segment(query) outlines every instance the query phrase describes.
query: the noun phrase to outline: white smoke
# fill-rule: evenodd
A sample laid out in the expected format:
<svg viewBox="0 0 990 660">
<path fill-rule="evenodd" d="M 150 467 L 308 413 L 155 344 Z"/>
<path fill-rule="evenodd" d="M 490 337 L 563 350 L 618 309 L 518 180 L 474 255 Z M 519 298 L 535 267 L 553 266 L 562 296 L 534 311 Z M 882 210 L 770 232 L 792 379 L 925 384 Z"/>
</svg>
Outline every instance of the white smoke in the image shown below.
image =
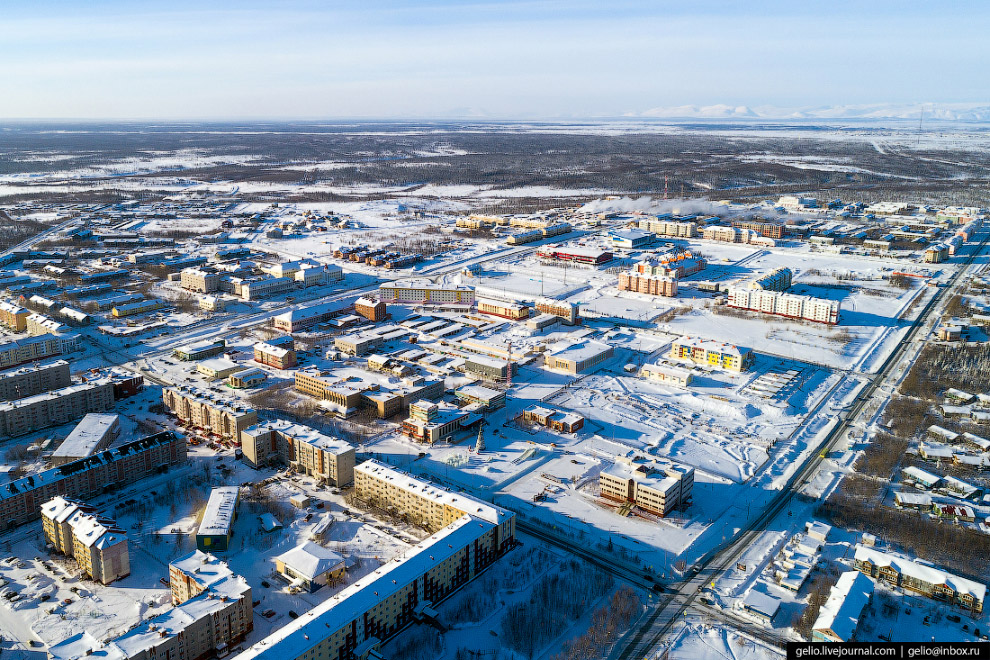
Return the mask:
<svg viewBox="0 0 990 660">
<path fill-rule="evenodd" d="M 579 210 L 590 213 L 620 213 L 641 212 L 651 214 L 670 213 L 676 215 L 714 215 L 724 218 L 738 218 L 758 216 L 765 218 L 782 218 L 795 216 L 782 213 L 769 204 L 746 206 L 727 206 L 704 198 L 657 200 L 647 195 L 637 198 L 626 197 L 610 200 L 599 199 L 587 203 Z"/>
</svg>

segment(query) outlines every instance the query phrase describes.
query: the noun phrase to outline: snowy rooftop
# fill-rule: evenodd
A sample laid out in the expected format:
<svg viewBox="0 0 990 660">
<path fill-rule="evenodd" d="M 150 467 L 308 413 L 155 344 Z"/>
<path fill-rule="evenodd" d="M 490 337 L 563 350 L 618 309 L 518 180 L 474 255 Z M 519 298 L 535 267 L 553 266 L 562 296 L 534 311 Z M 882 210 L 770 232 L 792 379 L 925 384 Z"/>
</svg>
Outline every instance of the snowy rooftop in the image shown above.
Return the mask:
<svg viewBox="0 0 990 660">
<path fill-rule="evenodd" d="M 197 366 L 202 369 L 219 372 L 228 370 L 239 366 L 237 362 L 224 358 L 213 358 L 200 361 Z"/>
<path fill-rule="evenodd" d="M 240 660 L 258 659 L 271 660 L 299 657 L 330 635 L 342 628 L 390 595 L 404 588 L 428 570 L 438 565 L 491 529 L 491 525 L 474 517 L 465 515 L 425 540 L 407 555 L 384 565 L 249 648 L 236 657 Z"/>
<path fill-rule="evenodd" d="M 240 488 L 234 486 L 213 488 L 197 534 L 202 535 L 227 535 L 234 516 Z"/>
<path fill-rule="evenodd" d="M 175 568 L 188 576 L 203 588 L 209 587 L 227 578 L 234 576 L 233 572 L 224 561 L 209 553 L 205 553 L 199 550 L 195 550 L 191 553 L 176 559 L 169 563 L 170 568 Z"/>
<path fill-rule="evenodd" d="M 48 401 L 56 401 L 62 397 L 81 392 L 85 392 L 109 383 L 109 379 L 98 379 L 84 383 L 70 386 L 24 398 L 8 402 L 0 403 L 0 411 L 9 411 L 26 406 Z"/>
<path fill-rule="evenodd" d="M 597 356 L 611 349 L 608 344 L 590 340 L 584 341 L 561 347 L 554 347 L 553 350 L 548 352 L 552 357 L 572 360 L 576 362 L 580 362 Z"/>
<path fill-rule="evenodd" d="M 855 561 L 868 561 L 876 566 L 890 566 L 905 576 L 909 576 L 934 585 L 947 585 L 959 594 L 971 594 L 979 601 L 983 601 L 986 593 L 987 585 L 957 576 L 930 566 L 926 566 L 907 559 L 884 553 L 862 545 L 856 545 Z"/>
<path fill-rule="evenodd" d="M 357 466 L 354 472 L 363 472 L 392 483 L 400 488 L 451 507 L 492 524 L 499 524 L 507 521 L 513 515 L 502 508 L 483 501 L 465 493 L 453 492 L 372 460 L 368 460 Z"/>
<path fill-rule="evenodd" d="M 842 574 L 830 593 L 827 601 L 821 609 L 813 628 L 817 630 L 829 630 L 843 640 L 850 641 L 853 633 L 858 625 L 859 619 L 875 588 L 873 581 L 865 575 L 857 571 L 850 571 Z"/>
<path fill-rule="evenodd" d="M 266 342 L 258 342 L 253 346 L 253 350 L 280 358 L 284 358 L 290 351 L 290 349 L 281 346 L 277 346 Z"/>
<path fill-rule="evenodd" d="M 284 553 L 276 558 L 292 569 L 293 572 L 312 581 L 321 575 L 338 567 L 345 561 L 340 555 L 312 542 L 307 541 Z"/>
<path fill-rule="evenodd" d="M 295 441 L 306 443 L 318 448 L 323 451 L 332 453 L 337 456 L 352 450 L 352 446 L 343 440 L 323 434 L 308 426 L 293 423 L 286 420 L 274 420 L 247 427 L 242 433 L 252 436 L 273 431 L 279 432 L 285 436 L 290 437 Z"/>
</svg>

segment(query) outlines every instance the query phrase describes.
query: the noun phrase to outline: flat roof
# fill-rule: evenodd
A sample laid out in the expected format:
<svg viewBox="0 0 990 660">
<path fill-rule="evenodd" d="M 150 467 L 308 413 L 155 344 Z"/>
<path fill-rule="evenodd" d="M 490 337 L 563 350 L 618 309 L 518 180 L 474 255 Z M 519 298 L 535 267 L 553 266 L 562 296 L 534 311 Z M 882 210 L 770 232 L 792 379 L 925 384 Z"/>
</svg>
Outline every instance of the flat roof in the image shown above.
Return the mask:
<svg viewBox="0 0 990 660">
<path fill-rule="evenodd" d="M 240 660 L 256 658 L 264 660 L 283 660 L 290 657 L 299 657 L 328 637 L 361 616 L 372 607 L 399 591 L 473 542 L 492 528 L 491 524 L 469 515 L 465 515 L 422 542 L 409 553 L 380 567 L 332 597 L 248 648 L 236 657 Z"/>
<path fill-rule="evenodd" d="M 321 433 L 310 427 L 300 424 L 293 423 L 286 420 L 272 420 L 251 426 L 241 432 L 253 436 L 263 433 L 275 431 L 291 438 L 296 441 L 308 444 L 335 455 L 342 455 L 354 449 L 352 445 L 341 439 L 332 437 Z"/>
<path fill-rule="evenodd" d="M 945 585 L 951 587 L 955 592 L 970 595 L 982 602 L 986 593 L 986 585 L 975 581 L 960 577 L 942 570 L 907 559 L 884 553 L 862 545 L 857 545 L 854 556 L 856 561 L 867 561 L 876 566 L 888 566 L 893 568 L 903 575 L 912 577 L 934 585 Z"/>
<path fill-rule="evenodd" d="M 466 493 L 452 491 L 429 482 L 424 481 L 409 474 L 372 460 L 368 460 L 355 467 L 355 472 L 366 473 L 416 495 L 461 510 L 470 515 L 493 524 L 500 524 L 511 518 L 513 514 L 493 504 L 486 502 Z"/>
<path fill-rule="evenodd" d="M 190 553 L 174 560 L 169 563 L 169 567 L 177 569 L 191 578 L 204 588 L 208 587 L 227 578 L 235 575 L 226 563 L 210 553 L 203 552 L 197 549 Z"/>
<path fill-rule="evenodd" d="M 208 535 L 225 536 L 229 534 L 239 496 L 239 488 L 235 486 L 213 488 L 197 534 L 198 536 Z"/>
<path fill-rule="evenodd" d="M 57 449 L 53 453 L 53 457 L 83 457 L 91 455 L 98 445 L 115 426 L 119 425 L 119 415 L 112 414 L 89 413 L 80 421 Z"/>
</svg>

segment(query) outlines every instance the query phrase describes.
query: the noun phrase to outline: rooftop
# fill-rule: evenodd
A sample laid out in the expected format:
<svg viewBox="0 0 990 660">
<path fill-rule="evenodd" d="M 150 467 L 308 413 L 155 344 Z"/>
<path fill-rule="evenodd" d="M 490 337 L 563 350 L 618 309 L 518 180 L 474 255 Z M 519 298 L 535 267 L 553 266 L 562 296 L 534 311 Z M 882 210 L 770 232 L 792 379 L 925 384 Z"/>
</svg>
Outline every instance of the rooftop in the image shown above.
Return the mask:
<svg viewBox="0 0 990 660">
<path fill-rule="evenodd" d="M 230 533 L 230 527 L 234 517 L 239 494 L 239 488 L 235 486 L 213 488 L 197 534 L 202 535 L 211 535 L 224 536 Z"/>
<path fill-rule="evenodd" d="M 493 524 L 499 524 L 508 520 L 512 514 L 497 506 L 483 501 L 465 493 L 452 491 L 422 480 L 373 460 L 368 460 L 355 467 L 355 473 L 367 473 L 417 495 L 462 511 L 467 514 Z"/>
<path fill-rule="evenodd" d="M 82 457 L 91 455 L 99 443 L 114 426 L 119 424 L 119 416 L 115 414 L 90 413 L 85 415 L 63 442 L 53 453 L 53 457 Z"/>
<path fill-rule="evenodd" d="M 311 581 L 323 574 L 340 566 L 345 561 L 340 555 L 314 543 L 307 541 L 278 556 L 277 560 L 281 561 L 289 567 L 296 573 Z"/>
</svg>

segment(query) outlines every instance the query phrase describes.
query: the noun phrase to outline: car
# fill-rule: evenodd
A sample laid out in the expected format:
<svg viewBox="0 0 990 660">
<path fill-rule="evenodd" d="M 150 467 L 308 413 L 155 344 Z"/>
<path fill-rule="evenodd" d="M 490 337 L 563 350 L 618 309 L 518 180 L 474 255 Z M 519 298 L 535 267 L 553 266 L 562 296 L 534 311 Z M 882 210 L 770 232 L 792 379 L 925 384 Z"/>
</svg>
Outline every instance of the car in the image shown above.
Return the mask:
<svg viewBox="0 0 990 660">
<path fill-rule="evenodd" d="M 271 618 L 277 613 L 272 609 L 267 609 L 261 614 L 266 618 Z"/>
<path fill-rule="evenodd" d="M 51 594 L 47 593 L 43 593 L 39 598 L 40 601 L 43 602 L 47 601 L 51 598 Z"/>
<path fill-rule="evenodd" d="M 73 599 L 69 598 L 65 598 L 62 602 L 63 605 L 68 605 L 72 603 L 73 601 Z"/>
<path fill-rule="evenodd" d="M 293 610 L 288 610 L 288 614 L 290 618 L 294 619 L 298 618 L 299 615 Z"/>
<path fill-rule="evenodd" d="M 269 582 L 265 580 L 262 580 L 261 583 L 262 587 L 266 588 L 270 588 L 270 586 L 271 586 Z"/>
<path fill-rule="evenodd" d="M 959 623 L 961 620 L 960 616 L 955 614 L 950 614 L 946 616 L 946 619 L 954 623 Z"/>
<path fill-rule="evenodd" d="M 33 648 L 40 648 L 44 646 L 45 645 L 41 642 L 37 640 L 30 640 L 29 642 L 29 646 Z"/>
</svg>

